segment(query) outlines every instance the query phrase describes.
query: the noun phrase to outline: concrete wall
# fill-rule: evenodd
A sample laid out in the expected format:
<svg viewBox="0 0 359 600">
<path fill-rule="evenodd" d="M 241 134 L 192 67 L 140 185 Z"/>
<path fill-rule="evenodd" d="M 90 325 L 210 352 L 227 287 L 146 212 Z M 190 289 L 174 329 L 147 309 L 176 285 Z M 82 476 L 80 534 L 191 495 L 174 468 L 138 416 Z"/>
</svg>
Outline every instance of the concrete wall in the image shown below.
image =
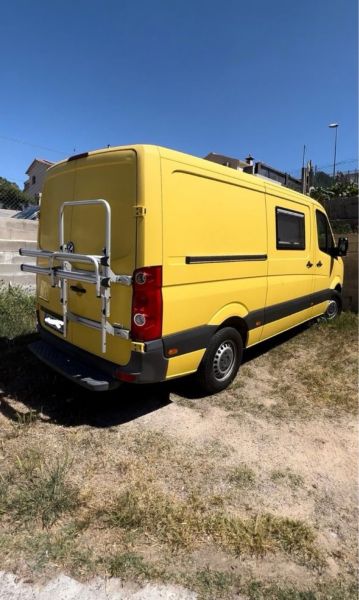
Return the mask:
<svg viewBox="0 0 359 600">
<path fill-rule="evenodd" d="M 18 219 L 5 217 L 0 219 L 0 240 L 36 240 L 37 238 L 38 222 L 24 219 Z"/>
<path fill-rule="evenodd" d="M 9 218 L 11 217 L 18 212 L 19 212 L 18 210 L 4 209 L 0 208 L 0 217 L 5 217 Z"/>
<path fill-rule="evenodd" d="M 352 197 L 338 198 L 334 198 L 327 200 L 324 204 L 329 218 L 335 220 L 339 219 L 354 220 L 358 221 L 358 199 L 357 195 Z"/>
<path fill-rule="evenodd" d="M 35 287 L 35 274 L 21 272 L 20 267 L 21 262 L 31 263 L 35 263 L 35 259 L 28 257 L 24 258 L 20 257 L 18 251 L 20 247 L 32 248 L 36 248 L 37 244 L 37 238 L 38 222 L 21 219 L 16 219 L 5 217 L 0 217 L 0 283 L 15 285 L 21 285 Z"/>
<path fill-rule="evenodd" d="M 349 245 L 347 256 L 343 258 L 345 271 L 344 277 L 343 298 L 343 306 L 345 310 L 351 310 L 358 313 L 358 234 L 347 234 Z"/>
</svg>

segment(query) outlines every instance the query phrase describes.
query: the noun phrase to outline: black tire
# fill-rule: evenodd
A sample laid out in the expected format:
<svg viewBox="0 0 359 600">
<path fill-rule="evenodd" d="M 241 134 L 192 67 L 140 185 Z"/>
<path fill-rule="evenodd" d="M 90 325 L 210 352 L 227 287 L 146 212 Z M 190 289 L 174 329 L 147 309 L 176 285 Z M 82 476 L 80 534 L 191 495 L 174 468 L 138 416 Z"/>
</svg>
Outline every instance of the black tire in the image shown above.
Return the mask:
<svg viewBox="0 0 359 600">
<path fill-rule="evenodd" d="M 230 327 L 226 327 L 217 331 L 213 336 L 208 346 L 197 372 L 197 380 L 202 390 L 209 394 L 213 394 L 223 390 L 231 384 L 237 373 L 242 359 L 243 351 L 243 344 L 242 337 L 236 329 Z"/>
<path fill-rule="evenodd" d="M 330 321 L 335 319 L 340 315 L 342 308 L 341 298 L 339 294 L 340 293 L 337 294 L 332 296 L 332 297 L 329 301 L 329 303 L 326 311 L 323 315 L 326 321 Z"/>
</svg>

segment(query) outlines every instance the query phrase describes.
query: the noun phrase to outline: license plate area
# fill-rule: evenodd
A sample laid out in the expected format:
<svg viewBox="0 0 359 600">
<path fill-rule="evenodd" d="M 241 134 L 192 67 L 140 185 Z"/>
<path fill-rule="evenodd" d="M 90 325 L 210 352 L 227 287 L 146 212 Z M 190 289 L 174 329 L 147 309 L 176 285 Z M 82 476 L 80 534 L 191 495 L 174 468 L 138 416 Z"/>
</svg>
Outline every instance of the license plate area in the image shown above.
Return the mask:
<svg viewBox="0 0 359 600">
<path fill-rule="evenodd" d="M 64 323 L 62 318 L 58 316 L 57 316 L 44 312 L 44 323 L 48 328 L 52 329 L 58 333 L 63 334 L 64 328 Z"/>
</svg>

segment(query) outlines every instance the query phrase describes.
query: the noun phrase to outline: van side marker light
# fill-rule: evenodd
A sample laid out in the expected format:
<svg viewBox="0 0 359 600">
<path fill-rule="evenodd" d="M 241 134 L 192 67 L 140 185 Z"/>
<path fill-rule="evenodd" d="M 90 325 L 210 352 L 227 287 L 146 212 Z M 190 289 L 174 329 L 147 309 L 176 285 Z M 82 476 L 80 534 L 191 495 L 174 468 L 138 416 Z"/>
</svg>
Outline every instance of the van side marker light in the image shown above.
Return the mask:
<svg viewBox="0 0 359 600">
<path fill-rule="evenodd" d="M 171 348 L 167 351 L 167 355 L 170 356 L 176 356 L 174 355 L 178 354 L 178 348 Z"/>
</svg>

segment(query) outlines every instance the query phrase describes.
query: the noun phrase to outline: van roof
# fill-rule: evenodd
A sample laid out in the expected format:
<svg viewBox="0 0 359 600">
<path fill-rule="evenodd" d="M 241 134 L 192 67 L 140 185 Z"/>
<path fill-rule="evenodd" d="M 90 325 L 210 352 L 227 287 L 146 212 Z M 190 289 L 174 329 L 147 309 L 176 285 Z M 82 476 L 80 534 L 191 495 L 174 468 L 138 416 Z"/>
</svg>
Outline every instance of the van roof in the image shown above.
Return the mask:
<svg viewBox="0 0 359 600">
<path fill-rule="evenodd" d="M 309 196 L 304 195 L 291 189 L 281 185 L 276 182 L 261 178 L 251 174 L 209 161 L 204 158 L 202 158 L 165 147 L 151 144 L 133 144 L 124 146 L 112 146 L 82 153 L 72 156 L 56 163 L 49 168 L 47 172 L 51 171 L 61 164 L 94 155 L 113 152 L 120 150 L 129 150 L 131 149 L 145 152 L 148 151 L 157 151 L 163 159 L 171 159 L 188 165 L 189 157 L 191 164 L 200 168 L 226 176 L 224 177 L 243 181 L 243 183 L 253 185 L 259 189 L 265 190 L 269 193 L 275 195 L 284 195 L 294 200 L 301 201 L 304 199 L 309 203 L 323 209 L 322 205 L 317 201 Z"/>
</svg>

